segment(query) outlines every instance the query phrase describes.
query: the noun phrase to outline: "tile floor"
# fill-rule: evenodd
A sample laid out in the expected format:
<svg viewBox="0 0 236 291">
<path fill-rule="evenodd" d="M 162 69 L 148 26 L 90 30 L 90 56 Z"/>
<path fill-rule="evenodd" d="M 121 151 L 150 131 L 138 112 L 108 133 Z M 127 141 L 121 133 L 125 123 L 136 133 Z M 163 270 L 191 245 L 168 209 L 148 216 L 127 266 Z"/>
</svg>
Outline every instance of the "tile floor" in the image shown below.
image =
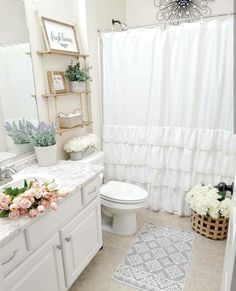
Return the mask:
<svg viewBox="0 0 236 291">
<path fill-rule="evenodd" d="M 137 290 L 112 280 L 111 278 L 117 267 L 128 251 L 137 234 L 130 237 L 125 237 L 113 235 L 105 231 L 103 234 L 104 247 L 95 257 L 83 272 L 73 285 L 69 291 L 126 291 Z M 197 234 L 193 255 L 188 273 L 184 291 L 200 291 L 204 290 L 211 291 L 220 291 L 220 289 L 226 241 L 212 241 Z M 156 212 L 146 209 L 142 209 L 137 213 L 138 229 L 140 230 L 144 224 L 148 222 L 157 223 L 164 226 L 170 226 L 182 230 L 187 230 L 191 231 L 190 217 L 180 217 L 176 215 L 163 212 Z"/>
</svg>

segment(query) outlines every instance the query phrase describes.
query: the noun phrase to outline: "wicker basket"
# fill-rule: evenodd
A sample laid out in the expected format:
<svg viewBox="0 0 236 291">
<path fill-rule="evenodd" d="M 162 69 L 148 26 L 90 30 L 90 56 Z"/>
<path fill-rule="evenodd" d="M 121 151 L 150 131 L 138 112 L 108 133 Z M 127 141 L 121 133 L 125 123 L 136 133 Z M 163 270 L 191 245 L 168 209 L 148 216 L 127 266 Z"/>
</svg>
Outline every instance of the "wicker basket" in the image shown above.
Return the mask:
<svg viewBox="0 0 236 291">
<path fill-rule="evenodd" d="M 192 225 L 192 229 L 201 235 L 214 240 L 222 240 L 227 238 L 228 226 L 229 219 L 227 218 L 222 218 L 214 219 L 210 217 L 200 215 L 195 212 L 192 212 L 191 217 Z"/>
<path fill-rule="evenodd" d="M 72 113 L 68 114 L 69 113 L 61 113 L 63 112 L 58 113 L 58 117 L 59 125 L 60 128 L 72 128 L 83 124 L 83 114 L 79 109 L 75 109 Z"/>
</svg>

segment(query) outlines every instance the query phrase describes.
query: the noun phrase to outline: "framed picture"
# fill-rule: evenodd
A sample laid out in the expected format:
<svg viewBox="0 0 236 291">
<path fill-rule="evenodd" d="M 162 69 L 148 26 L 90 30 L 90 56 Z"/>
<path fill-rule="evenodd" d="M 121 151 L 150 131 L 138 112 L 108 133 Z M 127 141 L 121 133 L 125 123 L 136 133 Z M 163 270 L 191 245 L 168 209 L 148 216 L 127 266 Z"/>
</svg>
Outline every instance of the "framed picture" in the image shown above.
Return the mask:
<svg viewBox="0 0 236 291">
<path fill-rule="evenodd" d="M 78 42 L 77 40 L 75 27 L 72 25 L 55 20 L 50 19 L 45 17 L 41 17 L 43 30 L 44 35 L 46 44 L 48 50 L 57 51 L 70 52 L 75 53 L 79 53 L 79 49 Z"/>
<path fill-rule="evenodd" d="M 67 91 L 66 83 L 65 78 L 64 72 L 56 71 L 49 71 L 48 73 L 47 71 L 49 85 L 50 93 L 54 94 L 61 93 L 66 93 Z"/>
</svg>

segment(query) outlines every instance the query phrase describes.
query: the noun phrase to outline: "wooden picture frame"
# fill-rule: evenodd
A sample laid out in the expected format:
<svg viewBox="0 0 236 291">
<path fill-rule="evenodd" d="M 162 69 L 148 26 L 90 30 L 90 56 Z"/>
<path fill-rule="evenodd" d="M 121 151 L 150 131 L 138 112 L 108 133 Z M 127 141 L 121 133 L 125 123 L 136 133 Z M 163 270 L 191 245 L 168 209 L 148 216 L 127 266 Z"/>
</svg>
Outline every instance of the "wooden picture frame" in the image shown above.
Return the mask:
<svg viewBox="0 0 236 291">
<path fill-rule="evenodd" d="M 65 77 L 64 72 L 58 71 L 49 71 L 47 72 L 49 87 L 51 95 L 52 94 L 54 94 L 67 93 L 67 89 Z"/>
<path fill-rule="evenodd" d="M 42 27 L 46 45 L 47 49 L 47 50 L 56 52 L 58 51 L 62 52 L 75 53 L 80 53 L 79 48 L 76 32 L 75 26 L 62 22 L 44 17 L 41 17 Z"/>
</svg>

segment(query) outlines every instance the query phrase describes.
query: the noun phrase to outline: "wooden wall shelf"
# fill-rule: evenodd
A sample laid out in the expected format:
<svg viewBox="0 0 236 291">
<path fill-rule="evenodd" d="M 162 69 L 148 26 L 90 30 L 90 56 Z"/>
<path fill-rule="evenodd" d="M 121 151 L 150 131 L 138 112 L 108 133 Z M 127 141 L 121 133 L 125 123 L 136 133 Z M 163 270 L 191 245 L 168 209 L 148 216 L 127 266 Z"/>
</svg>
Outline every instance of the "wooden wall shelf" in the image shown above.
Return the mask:
<svg viewBox="0 0 236 291">
<path fill-rule="evenodd" d="M 58 128 L 57 130 L 57 134 L 61 135 L 65 132 L 67 132 L 76 128 L 81 128 L 89 126 L 93 124 L 93 122 L 89 121 L 83 121 L 83 124 L 81 125 L 70 128 Z"/>
<path fill-rule="evenodd" d="M 65 96 L 69 96 L 73 95 L 80 96 L 82 94 L 87 94 L 85 95 L 91 94 L 91 91 L 84 91 L 80 92 L 72 92 L 60 93 L 50 94 L 52 93 L 42 94 L 42 97 L 46 98 L 51 97 L 56 97 Z"/>
<path fill-rule="evenodd" d="M 58 51 L 48 50 L 40 50 L 42 51 L 37 51 L 38 54 L 43 55 L 56 55 L 71 56 L 79 58 L 81 57 L 82 58 L 86 58 L 90 56 L 86 54 L 84 54 L 69 52 Z"/>
<path fill-rule="evenodd" d="M 55 106 L 56 120 L 57 124 L 59 124 L 58 115 L 58 108 L 57 103 L 61 100 L 56 98 L 62 96 L 78 96 L 80 103 L 80 109 L 83 113 L 83 115 L 86 120 L 90 120 L 89 106 L 87 97 L 91 94 L 91 91 L 87 89 L 89 89 L 88 83 L 86 81 L 86 90 L 82 92 L 77 92 L 55 93 L 48 93 L 42 94 L 42 97 L 46 99 L 47 100 L 48 114 L 48 118 L 51 123 L 50 110 L 49 106 L 53 103 L 51 103 L 49 98 L 53 96 L 54 106 Z M 77 53 L 60 51 L 52 50 L 41 50 L 36 52 L 41 56 L 48 55 L 54 55 L 70 57 L 76 57 L 77 59 L 82 58 L 84 59 L 85 67 L 86 67 L 87 58 L 90 55 Z M 69 131 L 76 128 L 81 128 L 89 126 L 93 124 L 93 122 L 89 121 L 83 121 L 82 125 L 77 126 L 72 128 L 57 128 L 57 134 L 61 135 L 65 132 Z M 85 115 L 85 111 L 84 109 L 85 107 L 87 112 Z"/>
</svg>

